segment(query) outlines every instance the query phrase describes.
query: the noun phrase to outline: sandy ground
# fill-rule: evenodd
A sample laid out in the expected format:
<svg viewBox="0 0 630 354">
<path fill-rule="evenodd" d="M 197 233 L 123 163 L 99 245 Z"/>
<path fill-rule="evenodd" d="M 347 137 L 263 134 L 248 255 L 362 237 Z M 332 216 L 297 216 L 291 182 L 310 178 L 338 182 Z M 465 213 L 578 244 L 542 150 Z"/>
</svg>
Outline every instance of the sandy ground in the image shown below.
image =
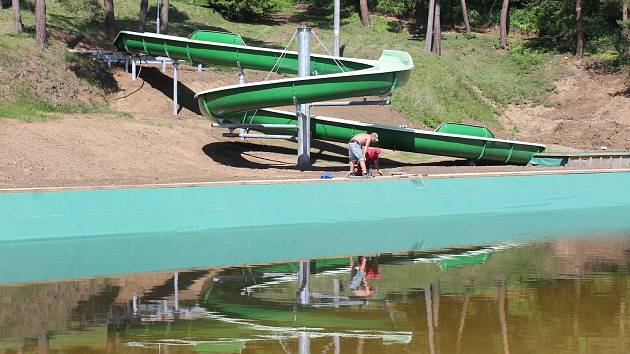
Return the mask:
<svg viewBox="0 0 630 354">
<path fill-rule="evenodd" d="M 575 73 L 556 82 L 554 92 L 548 96 L 549 104 L 534 107 L 520 106 L 509 106 L 501 118 L 501 122 L 508 127 L 518 128 L 517 138 L 544 143 L 550 145 L 558 145 L 578 149 L 599 149 L 604 146 L 609 150 L 630 150 L 630 75 L 622 73 L 600 73 L 595 69 L 589 69 L 586 64 L 571 64 Z"/>
<path fill-rule="evenodd" d="M 199 72 L 181 65 L 179 95 L 182 108 L 176 119 L 172 117 L 172 83 L 169 72 L 162 74 L 159 68 L 143 67 L 139 80 L 131 81 L 129 75 L 118 70 L 115 75 L 122 90 L 111 97 L 113 107 L 118 111 L 131 113 L 132 118 L 122 118 L 116 115 L 68 115 L 63 119 L 37 123 L 29 123 L 8 119 L 0 120 L 0 182 L 1 188 L 215 181 L 220 180 L 270 179 L 318 177 L 326 171 L 342 177 L 347 169 L 347 149 L 341 144 L 315 142 L 313 150 L 313 169 L 300 172 L 296 167 L 295 143 L 277 140 L 241 140 L 221 137 L 223 130 L 211 128 L 211 122 L 201 116 L 193 96 L 195 91 L 232 84 L 237 81 L 236 70 Z M 627 148 L 630 122 L 630 98 L 620 77 L 593 76 L 568 77 L 558 84 L 557 97 L 551 97 L 558 104 L 552 108 L 510 107 L 502 118 L 505 125 L 519 127 L 517 138 L 578 148 L 605 145 L 618 148 Z M 385 150 L 382 161 L 384 173 L 401 172 L 428 174 L 445 173 L 531 170 L 532 167 L 508 166 L 468 166 L 467 161 Z M 348 108 L 317 108 L 312 111 L 316 114 L 395 125 L 413 125 L 390 107 L 363 106 Z M 248 81 L 264 80 L 264 74 L 247 72 Z M 597 84 L 606 86 L 584 92 L 575 88 Z M 590 124 L 601 136 L 601 140 L 594 139 L 591 131 L 584 128 Z M 597 91 L 599 103 L 591 91 Z"/>
</svg>

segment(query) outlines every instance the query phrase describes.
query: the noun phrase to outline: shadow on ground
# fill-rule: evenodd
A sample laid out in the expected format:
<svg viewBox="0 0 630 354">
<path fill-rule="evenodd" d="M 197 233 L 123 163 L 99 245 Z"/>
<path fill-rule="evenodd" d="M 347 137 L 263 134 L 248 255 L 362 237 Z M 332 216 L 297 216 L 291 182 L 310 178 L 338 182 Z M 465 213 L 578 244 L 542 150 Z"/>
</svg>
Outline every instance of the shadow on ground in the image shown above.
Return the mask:
<svg viewBox="0 0 630 354">
<path fill-rule="evenodd" d="M 205 154 L 215 162 L 225 166 L 254 169 L 267 169 L 300 170 L 296 165 L 296 148 L 267 145 L 261 145 L 253 143 L 235 141 L 233 142 L 216 142 L 205 145 L 202 149 Z M 313 166 L 310 171 L 335 171 L 339 172 L 347 170 L 347 149 L 342 146 L 322 141 L 313 141 L 311 157 L 313 165 L 319 162 L 335 163 L 335 166 Z M 436 162 L 408 163 L 381 157 L 380 163 L 382 168 L 391 168 L 417 166 L 466 166 L 469 162 L 465 160 L 453 160 Z M 285 155 L 281 159 L 259 156 L 258 153 L 268 153 Z"/>
<path fill-rule="evenodd" d="M 161 92 L 170 99 L 173 100 L 173 82 L 172 78 L 161 72 L 159 68 L 151 67 L 142 67 L 139 77 L 152 87 Z M 180 106 L 178 112 L 185 108 L 197 114 L 201 115 L 201 113 L 197 102 L 195 98 L 195 92 L 179 81 L 178 86 L 178 102 Z"/>
</svg>

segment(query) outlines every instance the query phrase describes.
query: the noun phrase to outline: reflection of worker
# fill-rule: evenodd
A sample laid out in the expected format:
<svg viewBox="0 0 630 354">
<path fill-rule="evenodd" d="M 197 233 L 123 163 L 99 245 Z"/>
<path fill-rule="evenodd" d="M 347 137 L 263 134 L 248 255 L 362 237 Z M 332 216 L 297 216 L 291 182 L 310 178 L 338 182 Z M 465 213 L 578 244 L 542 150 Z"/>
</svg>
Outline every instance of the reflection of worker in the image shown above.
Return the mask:
<svg viewBox="0 0 630 354">
<path fill-rule="evenodd" d="M 365 278 L 368 279 L 381 279 L 381 275 L 379 272 L 379 257 L 377 256 L 375 257 L 368 257 L 367 260 L 365 268 Z"/>
<path fill-rule="evenodd" d="M 382 172 L 380 170 L 380 165 L 379 160 L 382 149 L 378 148 L 369 148 L 365 155 L 365 159 L 366 167 L 369 173 L 372 168 L 376 170 L 378 174 L 382 176 Z M 360 170 L 356 169 L 355 170 L 354 176 L 361 176 Z"/>
<path fill-rule="evenodd" d="M 361 169 L 362 175 L 367 176 L 367 171 L 365 157 L 371 143 L 374 142 L 378 142 L 378 133 L 365 134 L 367 133 L 360 133 L 353 136 L 353 137 L 348 144 L 349 156 L 349 162 L 350 174 L 354 173 L 355 163 L 358 161 Z"/>
<path fill-rule="evenodd" d="M 366 278 L 366 272 L 367 258 L 359 255 L 358 260 L 358 265 L 356 268 L 354 262 L 354 257 L 350 257 L 350 266 L 351 270 L 350 277 L 350 281 L 348 285 L 349 289 L 352 291 L 353 295 L 363 297 L 367 297 L 372 295 L 372 289 L 368 284 Z"/>
</svg>

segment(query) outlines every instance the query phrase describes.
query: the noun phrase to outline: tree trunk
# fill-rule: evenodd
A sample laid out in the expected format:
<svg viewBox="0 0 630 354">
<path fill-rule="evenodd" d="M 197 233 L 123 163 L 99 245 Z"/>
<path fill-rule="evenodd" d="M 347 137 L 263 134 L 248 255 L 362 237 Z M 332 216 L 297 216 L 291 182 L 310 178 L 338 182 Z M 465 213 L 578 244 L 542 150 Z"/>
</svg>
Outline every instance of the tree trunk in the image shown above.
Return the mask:
<svg viewBox="0 0 630 354">
<path fill-rule="evenodd" d="M 582 4 L 581 0 L 576 0 L 576 16 L 577 38 L 576 52 L 575 57 L 578 59 L 582 59 L 583 55 L 584 39 L 583 23 L 582 14 Z"/>
<path fill-rule="evenodd" d="M 622 17 L 623 30 L 622 35 L 623 46 L 622 53 L 625 57 L 630 55 L 630 33 L 629 10 L 630 2 L 629 0 L 625 0 L 623 4 Z"/>
<path fill-rule="evenodd" d="M 12 5 L 14 16 L 14 23 L 16 32 L 19 33 L 23 32 L 23 24 L 21 18 L 21 14 L 19 0 L 12 0 Z"/>
<path fill-rule="evenodd" d="M 146 22 L 148 7 L 148 0 L 140 0 L 140 11 L 139 20 L 138 31 L 141 32 L 145 32 L 146 30 Z"/>
<path fill-rule="evenodd" d="M 461 5 L 463 17 L 463 20 L 465 25 L 466 33 L 471 33 L 471 30 L 468 17 L 467 10 L 466 0 L 461 0 Z"/>
<path fill-rule="evenodd" d="M 425 48 L 424 48 L 426 52 L 431 52 L 432 47 L 433 33 L 434 12 L 435 6 L 435 0 L 430 0 L 429 3 L 429 7 L 427 24 L 425 40 Z"/>
<path fill-rule="evenodd" d="M 434 20 L 433 33 L 433 39 L 432 52 L 440 56 L 441 54 L 441 32 L 440 9 L 440 0 L 435 0 Z"/>
<path fill-rule="evenodd" d="M 368 7 L 367 0 L 361 0 L 359 1 L 360 9 L 360 13 L 361 21 L 363 26 L 366 27 L 370 26 L 369 12 Z"/>
<path fill-rule="evenodd" d="M 36 35 L 35 37 L 37 46 L 41 49 L 46 48 L 48 43 L 47 41 L 46 20 L 46 4 L 45 0 L 37 0 L 35 9 L 36 25 Z"/>
<path fill-rule="evenodd" d="M 115 28 L 115 22 L 114 7 L 113 0 L 104 0 L 105 18 L 105 27 L 107 38 L 112 42 L 115 38 L 116 33 Z"/>
<path fill-rule="evenodd" d="M 167 34 L 168 32 L 168 25 L 169 19 L 168 21 L 169 9 L 169 0 L 162 0 L 162 4 L 160 10 L 160 34 Z"/>
<path fill-rule="evenodd" d="M 500 46 L 503 50 L 507 49 L 508 45 L 507 41 L 508 31 L 508 22 L 509 4 L 509 0 L 503 0 L 500 21 Z"/>
</svg>

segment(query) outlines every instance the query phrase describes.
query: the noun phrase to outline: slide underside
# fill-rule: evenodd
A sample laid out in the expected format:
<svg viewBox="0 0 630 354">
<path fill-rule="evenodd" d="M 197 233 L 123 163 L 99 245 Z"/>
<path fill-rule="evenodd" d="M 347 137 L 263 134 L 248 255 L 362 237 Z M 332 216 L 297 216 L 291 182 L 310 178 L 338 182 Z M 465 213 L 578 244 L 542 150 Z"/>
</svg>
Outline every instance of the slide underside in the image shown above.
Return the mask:
<svg viewBox="0 0 630 354">
<path fill-rule="evenodd" d="M 413 67 L 413 62 L 408 52 L 385 50 L 378 60 L 369 60 L 318 55 L 311 55 L 311 76 L 296 77 L 234 85 L 203 91 L 196 94 L 201 111 L 205 116 L 227 123 L 268 124 L 298 124 L 295 113 L 270 108 L 274 107 L 367 96 L 389 96 L 398 87 L 406 83 Z M 346 143 L 354 134 L 362 132 L 377 132 L 379 136 L 379 146 L 389 149 L 510 164 L 527 164 L 534 154 L 546 150 L 544 145 L 516 141 L 497 139 L 485 128 L 458 124 L 442 125 L 436 132 L 374 124 L 328 117 L 316 116 L 311 118 L 312 138 Z M 115 43 L 119 50 L 140 55 L 165 56 L 175 60 L 183 60 L 196 64 L 228 66 L 297 75 L 298 67 L 297 52 L 257 47 L 246 46 L 239 35 L 210 31 L 196 31 L 187 38 L 174 36 L 123 31 L 118 34 Z M 287 130 L 258 129 L 263 132 L 286 134 Z"/>
</svg>

